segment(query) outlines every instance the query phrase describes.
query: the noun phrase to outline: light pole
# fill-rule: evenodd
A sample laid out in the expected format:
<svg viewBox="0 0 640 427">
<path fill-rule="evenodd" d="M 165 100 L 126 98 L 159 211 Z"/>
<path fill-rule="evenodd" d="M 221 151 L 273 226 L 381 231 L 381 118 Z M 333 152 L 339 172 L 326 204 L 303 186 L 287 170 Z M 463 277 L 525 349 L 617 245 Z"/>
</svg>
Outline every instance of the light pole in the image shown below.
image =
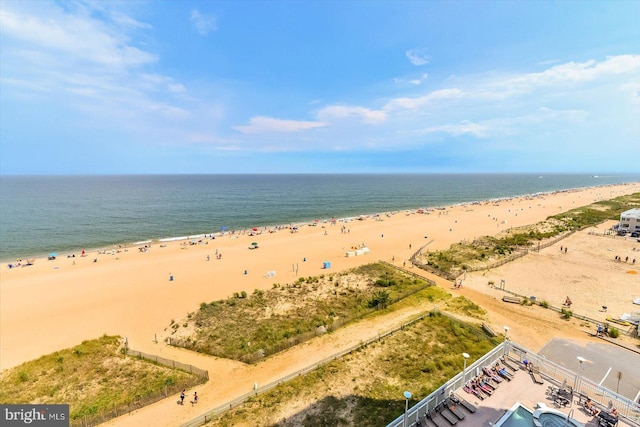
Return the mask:
<svg viewBox="0 0 640 427">
<path fill-rule="evenodd" d="M 464 358 L 463 377 L 463 385 L 466 384 L 466 371 L 467 359 L 471 356 L 467 353 L 462 353 L 463 358 Z"/>
<path fill-rule="evenodd" d="M 407 419 L 408 405 L 409 399 L 413 398 L 411 392 L 405 390 L 403 394 L 405 398 L 405 408 L 403 426 L 406 427 L 407 427 Z"/>
<path fill-rule="evenodd" d="M 578 356 L 577 359 L 579 363 L 579 368 L 578 375 L 576 379 L 576 383 L 574 389 L 577 391 L 575 392 L 579 392 L 578 386 L 579 386 L 581 375 L 583 361 L 584 363 L 586 360 L 586 359 L 580 356 Z"/>
<path fill-rule="evenodd" d="M 506 355 L 507 345 L 507 335 L 510 329 L 508 326 L 504 326 L 504 336 L 503 353 L 503 357 L 507 356 Z"/>
</svg>

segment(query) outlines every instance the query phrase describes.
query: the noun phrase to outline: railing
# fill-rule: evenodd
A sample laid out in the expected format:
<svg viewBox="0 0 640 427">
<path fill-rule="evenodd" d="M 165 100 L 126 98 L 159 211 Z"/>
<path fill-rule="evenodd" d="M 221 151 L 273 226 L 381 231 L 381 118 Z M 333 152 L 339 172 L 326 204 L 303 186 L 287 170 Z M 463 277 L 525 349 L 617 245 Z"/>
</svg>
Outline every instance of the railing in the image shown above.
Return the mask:
<svg viewBox="0 0 640 427">
<path fill-rule="evenodd" d="M 478 374 L 484 366 L 491 366 L 502 357 L 505 351 L 504 343 L 502 343 L 478 359 L 470 365 L 462 372 L 453 377 L 443 385 L 409 409 L 406 414 L 407 422 L 407 426 L 415 426 L 421 418 L 423 420 L 427 413 L 435 408 L 448 397 L 457 390 L 464 386 L 467 381 Z M 404 427 L 404 413 L 386 426 L 388 427 Z"/>
<path fill-rule="evenodd" d="M 466 383 L 466 379 L 476 375 L 483 366 L 491 366 L 504 355 L 521 363 L 526 360 L 538 367 L 541 375 L 550 382 L 559 385 L 565 383 L 573 388 L 574 392 L 588 395 L 595 403 L 605 408 L 617 407 L 620 416 L 629 424 L 640 427 L 640 404 L 635 403 L 631 400 L 593 382 L 587 378 L 579 377 L 576 373 L 553 362 L 515 343 L 507 341 L 500 344 L 469 366 L 462 372 L 455 376 L 435 391 L 410 408 L 406 413 L 407 427 L 412 427 L 418 425 L 419 420 L 424 419 L 427 413 L 435 408 L 452 393 L 459 389 Z M 405 414 L 402 414 L 386 427 L 404 427 Z"/>
<path fill-rule="evenodd" d="M 522 362 L 525 359 L 538 366 L 541 374 L 551 382 L 557 385 L 564 383 L 573 387 L 574 392 L 585 394 L 589 396 L 593 401 L 605 408 L 616 407 L 621 417 L 625 418 L 628 423 L 640 427 L 640 404 L 635 403 L 631 400 L 608 389 L 586 378 L 578 376 L 578 374 L 568 369 L 530 351 L 525 348 L 514 343 L 510 343 L 511 350 L 509 354 Z"/>
</svg>

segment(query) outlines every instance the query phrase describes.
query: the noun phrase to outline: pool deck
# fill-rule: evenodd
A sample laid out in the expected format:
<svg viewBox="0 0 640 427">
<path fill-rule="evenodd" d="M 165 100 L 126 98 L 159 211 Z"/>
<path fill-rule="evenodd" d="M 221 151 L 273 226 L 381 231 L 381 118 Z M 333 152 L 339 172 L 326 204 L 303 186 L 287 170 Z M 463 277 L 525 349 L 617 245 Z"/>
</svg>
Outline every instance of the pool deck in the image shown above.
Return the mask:
<svg viewBox="0 0 640 427">
<path fill-rule="evenodd" d="M 550 397 L 546 395 L 548 386 L 554 385 L 547 381 L 542 384 L 535 384 L 527 371 L 519 370 L 514 373 L 514 377 L 510 382 L 504 381 L 499 385 L 491 397 L 481 400 L 461 389 L 455 393 L 477 407 L 477 411 L 472 414 L 461 408 L 466 415 L 464 419 L 457 422 L 455 427 L 477 427 L 492 426 L 518 401 L 524 406 L 533 411 L 539 401 L 548 407 L 566 414 L 573 408 L 573 418 L 588 427 L 598 427 L 598 418 L 589 415 L 578 405 L 577 396 L 567 408 L 558 408 Z M 618 423 L 618 427 L 633 427 L 621 418 Z M 442 422 L 442 426 L 450 424 L 438 415 Z M 425 425 L 430 426 L 435 425 L 428 419 Z"/>
</svg>

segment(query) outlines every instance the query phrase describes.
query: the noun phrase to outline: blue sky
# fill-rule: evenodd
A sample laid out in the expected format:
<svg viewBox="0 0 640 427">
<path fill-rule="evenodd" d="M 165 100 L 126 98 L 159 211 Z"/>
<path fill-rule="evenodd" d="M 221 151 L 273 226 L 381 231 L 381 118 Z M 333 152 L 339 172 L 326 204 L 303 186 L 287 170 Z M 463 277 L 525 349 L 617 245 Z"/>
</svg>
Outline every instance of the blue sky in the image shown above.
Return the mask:
<svg viewBox="0 0 640 427">
<path fill-rule="evenodd" d="M 640 171 L 640 2 L 634 1 L 517 1 L 391 1 L 265 1 L 61 2 L 1 0 L 0 5 L 0 174 L 236 173 L 437 172 L 636 172 Z"/>
</svg>

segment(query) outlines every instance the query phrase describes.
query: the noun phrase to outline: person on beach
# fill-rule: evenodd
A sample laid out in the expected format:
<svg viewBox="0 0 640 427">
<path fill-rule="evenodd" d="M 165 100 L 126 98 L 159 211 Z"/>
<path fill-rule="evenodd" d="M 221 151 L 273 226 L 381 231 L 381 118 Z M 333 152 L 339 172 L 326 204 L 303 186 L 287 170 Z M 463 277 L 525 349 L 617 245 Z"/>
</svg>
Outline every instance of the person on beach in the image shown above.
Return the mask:
<svg viewBox="0 0 640 427">
<path fill-rule="evenodd" d="M 193 400 L 191 402 L 192 405 L 194 405 L 198 403 L 198 397 L 197 392 L 194 392 Z"/>
<path fill-rule="evenodd" d="M 180 395 L 180 404 L 183 405 L 184 403 L 185 395 L 185 391 L 186 391 L 184 388 Z"/>
<path fill-rule="evenodd" d="M 564 305 L 568 308 L 570 308 L 572 304 L 572 303 L 571 299 L 567 295 Z"/>
</svg>

